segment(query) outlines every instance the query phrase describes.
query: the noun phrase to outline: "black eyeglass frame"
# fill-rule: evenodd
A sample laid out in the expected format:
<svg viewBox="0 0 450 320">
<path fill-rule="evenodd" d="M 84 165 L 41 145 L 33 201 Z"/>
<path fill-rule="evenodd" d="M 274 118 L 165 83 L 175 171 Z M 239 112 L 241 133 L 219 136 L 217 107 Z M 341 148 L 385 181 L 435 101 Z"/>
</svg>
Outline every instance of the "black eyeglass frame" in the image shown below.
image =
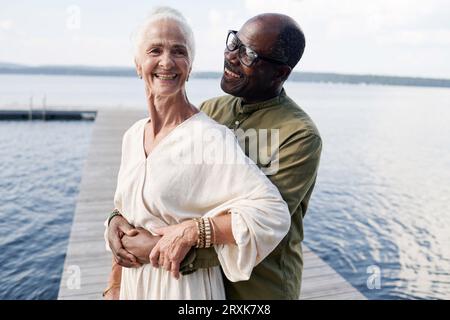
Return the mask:
<svg viewBox="0 0 450 320">
<path fill-rule="evenodd" d="M 226 47 L 228 51 L 232 52 L 236 50 L 240 50 L 238 52 L 238 57 L 240 62 L 245 65 L 245 66 L 250 67 L 257 62 L 258 59 L 277 64 L 283 65 L 287 65 L 286 61 L 283 61 L 261 55 L 251 48 L 243 44 L 239 38 L 237 36 L 238 31 L 234 30 L 229 30 L 226 39 Z M 246 64 L 246 63 L 242 61 L 241 54 L 241 49 L 242 47 L 248 50 L 250 50 L 254 53 L 256 57 L 254 58 L 250 64 Z M 232 35 L 237 39 L 238 43 L 234 49 L 229 48 L 228 43 L 228 42 L 230 35 Z"/>
</svg>

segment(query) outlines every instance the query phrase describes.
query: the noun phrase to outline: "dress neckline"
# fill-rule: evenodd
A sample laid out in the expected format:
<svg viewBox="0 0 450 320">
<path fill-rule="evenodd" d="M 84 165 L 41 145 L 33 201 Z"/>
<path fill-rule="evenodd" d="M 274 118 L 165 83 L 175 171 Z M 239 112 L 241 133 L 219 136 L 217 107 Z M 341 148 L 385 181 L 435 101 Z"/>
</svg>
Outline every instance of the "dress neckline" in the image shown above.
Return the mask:
<svg viewBox="0 0 450 320">
<path fill-rule="evenodd" d="M 147 124 L 151 121 L 150 117 L 146 118 L 147 121 L 145 121 L 142 127 L 141 136 L 141 145 L 142 155 L 145 161 L 148 161 L 150 158 L 155 152 L 173 133 L 174 132 L 192 119 L 196 117 L 200 114 L 204 112 L 198 111 L 172 129 L 166 136 L 159 141 L 159 142 L 148 155 L 146 154 L 145 145 L 145 128 Z"/>
</svg>

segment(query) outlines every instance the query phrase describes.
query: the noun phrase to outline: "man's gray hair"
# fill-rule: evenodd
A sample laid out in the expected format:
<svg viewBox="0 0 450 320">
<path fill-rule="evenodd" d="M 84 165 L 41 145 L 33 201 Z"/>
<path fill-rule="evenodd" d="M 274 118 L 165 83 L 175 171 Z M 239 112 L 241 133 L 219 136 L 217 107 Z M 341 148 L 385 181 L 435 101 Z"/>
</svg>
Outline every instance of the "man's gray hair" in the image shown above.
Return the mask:
<svg viewBox="0 0 450 320">
<path fill-rule="evenodd" d="M 134 49 L 134 56 L 137 57 L 142 45 L 144 45 L 147 40 L 148 42 L 148 31 L 150 24 L 156 21 L 163 20 L 171 20 L 176 22 L 181 29 L 185 36 L 189 59 L 191 64 L 193 63 L 195 55 L 195 44 L 194 35 L 192 30 L 184 16 L 177 10 L 169 7 L 164 6 L 162 7 L 158 7 L 153 10 L 142 24 L 138 28 L 132 37 Z"/>
</svg>

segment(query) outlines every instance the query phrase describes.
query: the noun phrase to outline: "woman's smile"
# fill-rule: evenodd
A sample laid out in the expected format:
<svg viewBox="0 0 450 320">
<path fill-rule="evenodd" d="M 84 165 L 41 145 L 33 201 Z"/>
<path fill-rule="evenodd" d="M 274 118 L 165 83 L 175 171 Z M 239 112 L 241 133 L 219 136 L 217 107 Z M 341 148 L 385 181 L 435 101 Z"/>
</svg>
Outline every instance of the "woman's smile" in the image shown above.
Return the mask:
<svg viewBox="0 0 450 320">
<path fill-rule="evenodd" d="M 175 73 L 154 73 L 153 76 L 153 80 L 154 78 L 155 82 L 163 85 L 171 85 L 177 83 L 178 83 L 179 75 Z"/>
<path fill-rule="evenodd" d="M 154 76 L 159 79 L 162 80 L 174 80 L 178 75 L 174 73 L 165 74 L 163 73 L 155 73 Z"/>
</svg>

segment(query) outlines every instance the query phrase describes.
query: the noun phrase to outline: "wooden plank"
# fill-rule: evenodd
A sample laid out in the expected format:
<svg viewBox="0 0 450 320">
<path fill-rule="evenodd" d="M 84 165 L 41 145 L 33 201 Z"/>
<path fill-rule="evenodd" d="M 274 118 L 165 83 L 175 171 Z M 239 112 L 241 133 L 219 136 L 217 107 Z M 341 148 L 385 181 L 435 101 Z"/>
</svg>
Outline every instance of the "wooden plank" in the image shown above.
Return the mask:
<svg viewBox="0 0 450 320">
<path fill-rule="evenodd" d="M 121 145 L 123 133 L 137 120 L 146 117 L 145 111 L 137 110 L 102 110 L 98 110 L 93 130 L 90 147 L 83 171 L 82 179 L 70 236 L 58 298 L 62 300 L 71 299 L 84 299 L 93 300 L 102 299 L 101 293 L 105 287 L 111 266 L 111 254 L 105 250 L 103 223 L 113 206 L 113 199 L 120 162 Z M 301 299 L 366 299 L 363 295 L 306 246 L 303 246 L 304 264 Z M 80 288 L 70 288 L 74 269 L 80 270 Z"/>
<path fill-rule="evenodd" d="M 302 286 L 299 299 L 303 300 L 322 299 L 345 300 L 349 299 L 356 300 L 364 300 L 367 298 L 355 288 L 325 262 L 308 248 L 303 244 L 304 260 L 304 268 L 302 278 Z"/>
<path fill-rule="evenodd" d="M 70 237 L 65 262 L 63 274 L 60 284 L 59 299 L 101 299 L 101 293 L 106 285 L 111 263 L 111 256 L 105 249 L 103 234 L 103 222 L 106 218 L 113 205 L 113 198 L 120 161 L 121 146 L 123 133 L 138 119 L 145 117 L 145 111 L 131 111 L 99 110 L 94 125 L 88 156 L 85 164 Z M 73 277 L 72 268 L 79 268 L 80 288 L 71 288 L 67 280 Z"/>
</svg>

